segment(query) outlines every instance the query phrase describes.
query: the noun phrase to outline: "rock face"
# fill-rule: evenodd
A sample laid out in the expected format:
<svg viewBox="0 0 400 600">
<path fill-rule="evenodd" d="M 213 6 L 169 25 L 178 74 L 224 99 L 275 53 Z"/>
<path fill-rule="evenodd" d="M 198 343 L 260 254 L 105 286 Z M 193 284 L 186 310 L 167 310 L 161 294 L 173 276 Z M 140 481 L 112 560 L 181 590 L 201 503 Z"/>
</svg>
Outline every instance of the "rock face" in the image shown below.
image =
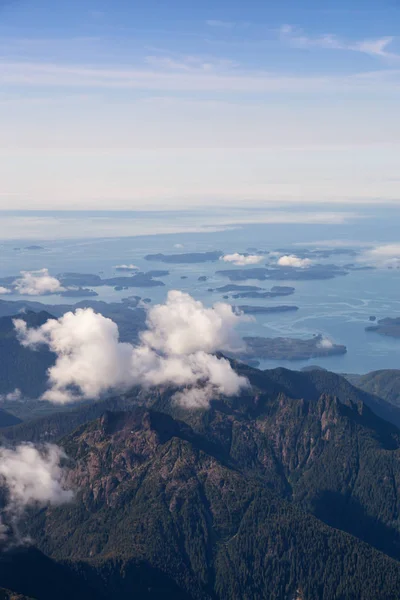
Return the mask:
<svg viewBox="0 0 400 600">
<path fill-rule="evenodd" d="M 92 580 L 98 585 L 98 572 L 102 572 L 102 589 L 107 598 L 131 598 L 133 582 L 121 581 L 121 574 L 136 566 L 138 577 L 144 564 L 153 571 L 153 584 L 162 580 L 167 590 L 175 589 L 176 597 L 207 599 L 266 598 L 288 599 L 299 589 L 306 599 L 328 598 L 397 598 L 400 581 L 399 523 L 400 503 L 395 482 L 400 480 L 400 439 L 398 429 L 379 419 L 359 399 L 357 390 L 341 378 L 325 372 L 293 373 L 280 368 L 267 373 L 243 367 L 254 388 L 244 397 L 214 402 L 209 410 L 187 412 L 156 398 L 154 406 L 168 406 L 174 416 L 141 406 L 130 412 L 107 412 L 93 422 L 83 425 L 61 441 L 69 458 L 69 483 L 79 491 L 74 504 L 45 511 L 31 518 L 27 530 L 42 550 L 55 559 L 90 565 Z M 338 396 L 318 391 L 324 387 L 337 390 Z"/>
</svg>

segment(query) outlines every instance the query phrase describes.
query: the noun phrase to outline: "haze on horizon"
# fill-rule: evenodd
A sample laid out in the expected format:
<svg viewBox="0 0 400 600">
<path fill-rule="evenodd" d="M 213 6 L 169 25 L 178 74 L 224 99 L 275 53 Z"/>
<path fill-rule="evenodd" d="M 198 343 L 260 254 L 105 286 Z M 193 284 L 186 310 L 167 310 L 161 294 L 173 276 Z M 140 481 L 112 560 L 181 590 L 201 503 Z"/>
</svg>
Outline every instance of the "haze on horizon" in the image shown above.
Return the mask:
<svg viewBox="0 0 400 600">
<path fill-rule="evenodd" d="M 139 209 L 297 202 L 377 203 L 383 201 L 397 202 L 399 197 L 400 127 L 397 116 L 400 87 L 400 42 L 393 27 L 399 16 L 399 7 L 392 3 L 328 1 L 323 5 L 315 0 L 260 3 L 255 0 L 247 2 L 191 3 L 175 0 L 164 3 L 153 0 L 133 4 L 125 0 L 83 0 L 79 3 L 18 0 L 0 4 L 0 161 L 0 209 Z"/>
</svg>

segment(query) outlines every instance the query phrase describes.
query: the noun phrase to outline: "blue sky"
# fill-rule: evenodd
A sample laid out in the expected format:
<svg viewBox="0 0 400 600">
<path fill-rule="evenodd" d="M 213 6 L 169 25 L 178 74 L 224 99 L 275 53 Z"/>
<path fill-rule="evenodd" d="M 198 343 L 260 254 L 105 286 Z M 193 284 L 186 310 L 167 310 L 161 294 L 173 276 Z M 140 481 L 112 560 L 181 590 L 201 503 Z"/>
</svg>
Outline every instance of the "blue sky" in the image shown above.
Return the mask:
<svg viewBox="0 0 400 600">
<path fill-rule="evenodd" d="M 400 6 L 395 0 L 318 2 L 313 0 L 247 1 L 128 1 L 0 0 L 0 208 L 141 208 L 276 202 L 358 202 L 397 201 L 399 194 L 399 147 L 400 51 L 399 26 Z"/>
</svg>

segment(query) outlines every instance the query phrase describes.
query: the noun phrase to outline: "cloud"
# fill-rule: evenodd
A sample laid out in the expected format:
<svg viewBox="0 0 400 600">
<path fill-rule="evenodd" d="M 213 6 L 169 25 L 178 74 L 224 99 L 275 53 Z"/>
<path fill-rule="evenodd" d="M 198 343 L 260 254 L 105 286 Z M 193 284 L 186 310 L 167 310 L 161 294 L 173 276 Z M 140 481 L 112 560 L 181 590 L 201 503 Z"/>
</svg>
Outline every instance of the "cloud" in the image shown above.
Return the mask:
<svg viewBox="0 0 400 600">
<path fill-rule="evenodd" d="M 225 262 L 232 263 L 235 265 L 242 266 L 249 265 L 258 264 L 263 261 L 264 256 L 254 255 L 244 255 L 237 253 L 225 255 L 220 259 Z"/>
<path fill-rule="evenodd" d="M 231 29 L 235 27 L 235 22 L 214 19 L 210 19 L 206 21 L 206 25 L 210 27 L 226 29 Z"/>
<path fill-rule="evenodd" d="M 236 395 L 247 385 L 247 380 L 237 375 L 228 361 L 213 354 L 218 351 L 238 352 L 243 346 L 243 342 L 235 331 L 236 325 L 248 318 L 234 312 L 231 306 L 225 303 L 217 303 L 211 308 L 207 308 L 187 294 L 177 291 L 169 291 L 166 303 L 152 307 L 147 315 L 147 330 L 141 333 L 141 340 L 138 346 L 120 342 L 118 328 L 113 321 L 90 309 L 82 309 L 67 313 L 57 320 L 51 319 L 37 329 L 29 329 L 23 320 L 15 319 L 14 323 L 20 343 L 26 347 L 35 348 L 44 343 L 57 355 L 56 363 L 48 371 L 49 389 L 42 398 L 57 403 L 66 403 L 85 398 L 98 398 L 111 390 L 127 390 L 135 385 L 141 385 L 147 388 L 164 385 L 168 385 L 185 389 L 176 398 L 184 404 L 183 397 L 188 394 L 187 404 L 195 405 L 202 406 L 217 394 Z"/>
<path fill-rule="evenodd" d="M 387 47 L 393 42 L 394 38 L 390 36 L 374 39 L 369 39 L 352 42 L 343 40 L 335 35 L 331 34 L 325 34 L 317 36 L 310 36 L 304 33 L 303 30 L 293 25 L 285 24 L 279 30 L 280 39 L 292 46 L 299 48 L 319 48 L 358 52 L 387 59 L 400 59 L 399 55 L 387 51 Z"/>
<path fill-rule="evenodd" d="M 318 341 L 317 345 L 319 348 L 328 349 L 332 348 L 334 345 L 332 341 L 329 338 L 323 337 Z"/>
<path fill-rule="evenodd" d="M 164 70 L 191 72 L 208 72 L 226 70 L 239 66 L 237 62 L 227 59 L 206 58 L 201 56 L 180 56 L 176 57 L 157 55 L 150 55 L 145 58 L 146 63 L 157 69 Z"/>
<path fill-rule="evenodd" d="M 22 277 L 14 281 L 13 284 L 17 292 L 22 295 L 40 295 L 56 293 L 66 290 L 61 285 L 58 279 L 50 275 L 48 269 L 44 268 L 36 271 L 21 271 Z"/>
<path fill-rule="evenodd" d="M 206 92 L 241 92 L 246 94 L 259 93 L 275 93 L 288 92 L 305 94 L 331 91 L 335 93 L 352 90 L 376 90 L 376 85 L 380 83 L 380 89 L 399 89 L 399 73 L 396 69 L 382 72 L 342 74 L 334 75 L 306 75 L 274 73 L 260 70 L 230 69 L 238 64 L 228 61 L 205 61 L 205 63 L 219 68 L 175 68 L 171 69 L 171 59 L 166 60 L 161 69 L 137 67 L 132 69 L 82 66 L 78 64 L 63 64 L 39 62 L 0 62 L 0 84 L 34 87 L 113 89 L 135 89 L 169 93 L 181 91 Z"/>
<path fill-rule="evenodd" d="M 45 506 L 49 504 L 58 505 L 72 500 L 73 492 L 65 487 L 64 482 L 65 473 L 60 463 L 65 456 L 64 452 L 57 446 L 49 444 L 40 449 L 28 443 L 24 443 L 14 449 L 0 448 L 0 483 L 7 491 L 7 502 L 1 513 L 0 537 L 4 540 L 15 529 L 18 519 L 22 517 L 25 509 L 31 506 Z"/>
<path fill-rule="evenodd" d="M 128 271 L 139 269 L 138 268 L 138 267 L 133 264 L 122 264 L 114 266 L 114 269 L 121 271 L 129 270 Z"/>
<path fill-rule="evenodd" d="M 16 387 L 13 391 L 3 395 L 0 395 L 0 401 L 17 401 L 21 399 L 22 397 L 22 393 L 20 389 Z"/>
<path fill-rule="evenodd" d="M 175 244 L 174 243 L 174 248 L 179 249 L 185 248 L 184 247 L 184 245 L 179 243 Z"/>
<path fill-rule="evenodd" d="M 1 295 L 12 293 L 10 292 L 13 291 L 8 288 L 1 286 L 0 287 L 0 295 Z"/>
<path fill-rule="evenodd" d="M 400 244 L 396 243 L 391 244 L 384 244 L 367 250 L 358 257 L 358 260 L 363 263 L 368 263 L 381 268 L 400 268 Z"/>
<path fill-rule="evenodd" d="M 287 267 L 306 268 L 312 265 L 312 261 L 306 258 L 302 259 L 294 255 L 284 255 L 279 258 L 278 263 L 277 261 L 278 266 Z"/>
</svg>

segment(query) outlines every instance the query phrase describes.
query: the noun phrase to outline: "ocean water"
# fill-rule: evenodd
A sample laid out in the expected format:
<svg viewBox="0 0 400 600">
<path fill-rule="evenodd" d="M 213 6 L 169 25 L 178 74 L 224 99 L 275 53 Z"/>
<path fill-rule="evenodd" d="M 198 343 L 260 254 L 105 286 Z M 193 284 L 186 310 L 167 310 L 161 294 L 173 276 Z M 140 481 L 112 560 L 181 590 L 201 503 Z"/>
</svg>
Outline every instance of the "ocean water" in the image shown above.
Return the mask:
<svg viewBox="0 0 400 600">
<path fill-rule="evenodd" d="M 268 208 L 246 209 L 218 209 L 211 211 L 96 213 L 78 212 L 64 213 L 5 212 L 0 215 L 0 276 L 16 275 L 22 270 L 33 270 L 45 267 L 53 274 L 69 271 L 100 274 L 105 277 L 114 276 L 116 264 L 133 263 L 142 271 L 158 269 L 168 270 L 171 274 L 161 278 L 166 287 L 135 288 L 118 292 L 110 287 L 95 288 L 101 300 L 118 301 L 132 294 L 151 298 L 153 304 L 164 301 L 169 289 L 181 289 L 208 305 L 222 300 L 222 294 L 207 291 L 231 282 L 226 278 L 216 275 L 216 271 L 234 267 L 221 262 L 177 265 L 145 261 L 144 256 L 149 253 L 174 253 L 219 250 L 229 253 L 246 251 L 250 246 L 265 251 L 290 247 L 294 252 L 301 248 L 352 246 L 362 256 L 366 247 L 398 242 L 399 236 L 400 210 L 395 206 L 361 208 L 357 206 L 347 208 L 297 207 L 282 207 L 277 204 Z M 300 361 L 262 361 L 263 368 L 282 366 L 298 368 L 311 364 L 339 372 L 361 373 L 384 368 L 400 368 L 400 341 L 364 331 L 372 314 L 378 318 L 400 316 L 400 270 L 383 268 L 367 271 L 351 271 L 348 275 L 329 280 L 269 282 L 252 281 L 240 282 L 269 289 L 274 285 L 291 285 L 296 288 L 294 295 L 262 300 L 243 299 L 226 301 L 233 303 L 264 305 L 294 304 L 300 308 L 297 312 L 257 316 L 254 321 L 241 325 L 240 332 L 244 335 L 258 335 L 268 337 L 286 336 L 304 338 L 320 333 L 336 342 L 347 346 L 347 355 Z M 72 299 L 55 296 L 21 297 L 17 299 L 37 300 L 49 303 L 73 303 Z M 359 261 L 346 254 L 321 261 L 339 265 Z M 43 246 L 44 250 L 27 250 L 31 244 Z M 207 282 L 198 282 L 199 276 L 207 276 Z"/>
</svg>

